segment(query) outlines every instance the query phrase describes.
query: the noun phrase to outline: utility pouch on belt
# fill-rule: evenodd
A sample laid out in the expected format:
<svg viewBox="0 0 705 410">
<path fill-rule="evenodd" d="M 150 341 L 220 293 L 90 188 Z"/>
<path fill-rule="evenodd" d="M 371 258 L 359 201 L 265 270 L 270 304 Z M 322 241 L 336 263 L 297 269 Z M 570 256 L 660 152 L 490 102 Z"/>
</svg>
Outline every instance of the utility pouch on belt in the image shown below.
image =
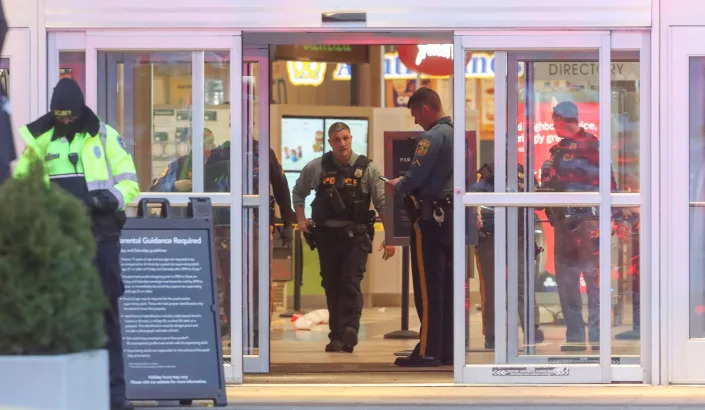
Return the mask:
<svg viewBox="0 0 705 410">
<path fill-rule="evenodd" d="M 339 192 L 336 187 L 332 187 L 329 189 L 329 193 L 331 200 L 331 205 L 335 213 L 340 213 L 346 210 L 346 207 Z"/>
</svg>

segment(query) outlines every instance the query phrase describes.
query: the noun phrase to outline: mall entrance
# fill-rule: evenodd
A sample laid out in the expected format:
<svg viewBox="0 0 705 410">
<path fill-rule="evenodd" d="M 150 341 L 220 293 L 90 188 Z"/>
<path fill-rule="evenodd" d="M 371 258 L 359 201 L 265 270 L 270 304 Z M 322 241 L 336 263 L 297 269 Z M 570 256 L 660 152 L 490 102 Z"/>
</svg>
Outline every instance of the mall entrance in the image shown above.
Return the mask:
<svg viewBox="0 0 705 410">
<path fill-rule="evenodd" d="M 297 381 L 336 383 L 581 383 L 646 382 L 653 363 L 651 317 L 651 260 L 639 258 L 641 246 L 651 234 L 649 157 L 640 153 L 650 152 L 649 32 L 447 32 L 249 33 L 194 30 L 166 32 L 146 30 L 49 32 L 48 84 L 55 84 L 62 75 L 74 78 L 85 89 L 87 104 L 125 137 L 126 147 L 134 157 L 143 198 L 166 197 L 176 209 L 187 206 L 189 196 L 208 196 L 215 207 L 216 252 L 225 373 L 230 383 L 284 382 L 292 373 L 308 377 Z M 325 308 L 317 258 L 296 233 L 292 247 L 282 246 L 277 209 L 271 238 L 269 191 L 269 148 L 273 148 L 291 188 L 305 163 L 328 150 L 325 131 L 334 120 L 349 123 L 357 149 L 385 170 L 385 132 L 419 132 L 405 106 L 406 100 L 420 85 L 435 89 L 455 123 L 455 149 L 454 166 L 454 365 L 427 371 L 400 372 L 391 363 L 415 345 L 415 339 L 385 339 L 385 335 L 403 329 L 418 330 L 419 324 L 412 301 L 406 326 L 402 325 L 402 248 L 390 261 L 383 261 L 376 250 L 385 234 L 380 220 L 363 283 L 364 307 L 359 345 L 352 354 L 326 353 L 327 327 L 324 318 L 301 322 L 306 315 Z M 545 164 L 557 142 L 552 112 L 563 101 L 574 105 L 579 126 L 602 142 L 590 177 L 598 183 L 566 192 L 548 189 Z M 549 214 L 563 215 L 582 236 L 584 257 L 579 263 L 567 263 Z M 564 350 L 567 327 L 575 328 L 581 315 L 586 341 L 578 349 Z M 494 186 L 488 191 L 477 190 L 478 170 L 493 165 Z M 559 286 L 557 275 L 574 267 L 570 287 Z M 570 291 L 574 313 L 567 319 L 561 301 Z M 227 153 L 227 162 L 208 162 L 214 152 Z M 492 231 L 478 223 L 493 220 Z"/>
</svg>

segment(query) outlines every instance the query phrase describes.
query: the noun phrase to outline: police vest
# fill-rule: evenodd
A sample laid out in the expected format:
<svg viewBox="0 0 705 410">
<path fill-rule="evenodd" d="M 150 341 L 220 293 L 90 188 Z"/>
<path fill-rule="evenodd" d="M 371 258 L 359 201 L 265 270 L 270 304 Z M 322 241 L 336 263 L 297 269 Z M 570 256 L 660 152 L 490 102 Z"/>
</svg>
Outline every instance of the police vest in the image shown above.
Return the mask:
<svg viewBox="0 0 705 410">
<path fill-rule="evenodd" d="M 371 200 L 370 194 L 363 193 L 361 186 L 361 179 L 370 162 L 366 156 L 359 155 L 354 165 L 343 168 L 339 168 L 334 162 L 332 152 L 327 152 L 322 159 L 323 171 L 321 181 L 316 191 L 316 195 L 312 205 L 312 218 L 317 225 L 324 225 L 328 220 L 348 221 L 360 224 L 369 222 L 369 212 Z"/>
</svg>

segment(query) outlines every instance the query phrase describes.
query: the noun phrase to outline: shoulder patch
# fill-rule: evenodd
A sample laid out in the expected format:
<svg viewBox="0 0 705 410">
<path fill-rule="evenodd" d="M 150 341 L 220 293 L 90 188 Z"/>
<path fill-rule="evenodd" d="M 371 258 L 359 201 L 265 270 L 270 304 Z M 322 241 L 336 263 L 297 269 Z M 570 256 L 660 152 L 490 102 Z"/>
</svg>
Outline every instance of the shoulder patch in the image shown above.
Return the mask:
<svg viewBox="0 0 705 410">
<path fill-rule="evenodd" d="M 430 146 L 430 142 L 429 140 L 424 138 L 425 139 L 422 139 L 418 142 L 417 147 L 415 153 L 416 156 L 425 156 L 427 153 Z"/>
</svg>

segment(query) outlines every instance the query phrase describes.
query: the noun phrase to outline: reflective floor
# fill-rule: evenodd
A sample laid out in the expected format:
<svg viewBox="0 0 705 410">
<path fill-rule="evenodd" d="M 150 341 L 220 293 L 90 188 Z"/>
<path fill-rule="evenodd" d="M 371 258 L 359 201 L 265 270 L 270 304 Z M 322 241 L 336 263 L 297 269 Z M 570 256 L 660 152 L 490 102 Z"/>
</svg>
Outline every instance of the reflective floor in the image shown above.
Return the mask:
<svg viewBox="0 0 705 410">
<path fill-rule="evenodd" d="M 394 366 L 395 353 L 412 349 L 418 340 L 398 340 L 384 339 L 384 335 L 400 329 L 400 308 L 366 308 L 363 312 L 358 345 L 353 353 L 325 353 L 324 348 L 328 341 L 328 324 L 315 325 L 311 330 L 296 330 L 289 318 L 280 317 L 278 312 L 274 315 L 271 332 L 271 360 L 270 373 L 265 375 L 246 375 L 245 383 L 358 383 L 451 383 L 453 379 L 451 366 L 427 369 L 404 369 Z M 484 339 L 481 328 L 480 311 L 474 305 L 469 315 L 470 330 L 469 347 L 465 362 L 472 364 L 488 364 L 494 362 L 494 351 L 484 349 Z M 541 327 L 545 334 L 545 341 L 537 346 L 535 354 L 548 356 L 561 354 L 560 346 L 565 339 L 565 328 L 559 324 L 542 323 Z M 619 356 L 638 355 L 640 341 L 628 340 L 617 340 L 613 339 L 613 353 Z M 410 318 L 410 329 L 419 330 L 419 322 L 412 307 Z M 630 323 L 612 327 L 613 335 L 631 329 Z M 598 355 L 589 349 L 581 356 Z M 549 316 L 542 308 L 542 318 Z"/>
</svg>

